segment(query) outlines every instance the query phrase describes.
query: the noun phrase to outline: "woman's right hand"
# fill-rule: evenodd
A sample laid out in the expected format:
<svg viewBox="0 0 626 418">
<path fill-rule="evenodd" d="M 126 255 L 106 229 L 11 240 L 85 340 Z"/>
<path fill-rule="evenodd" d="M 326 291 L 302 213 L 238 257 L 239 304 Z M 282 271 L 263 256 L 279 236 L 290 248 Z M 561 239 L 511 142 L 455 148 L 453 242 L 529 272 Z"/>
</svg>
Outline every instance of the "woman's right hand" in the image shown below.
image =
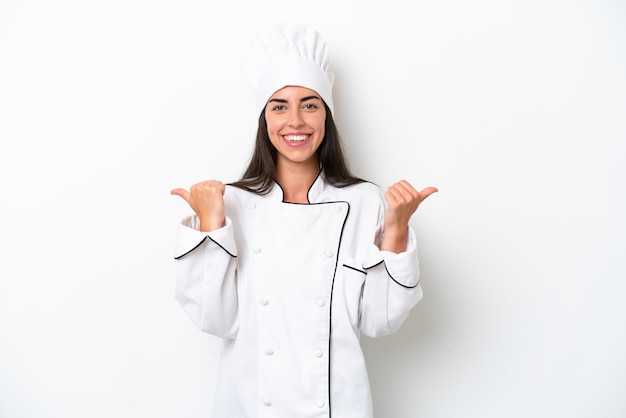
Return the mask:
<svg viewBox="0 0 626 418">
<path fill-rule="evenodd" d="M 187 202 L 199 218 L 200 224 L 200 231 L 207 232 L 223 227 L 225 222 L 225 212 L 224 199 L 225 185 L 219 181 L 215 180 L 209 180 L 192 185 L 189 191 L 182 188 L 176 188 L 171 190 L 170 194 L 179 196 Z"/>
</svg>

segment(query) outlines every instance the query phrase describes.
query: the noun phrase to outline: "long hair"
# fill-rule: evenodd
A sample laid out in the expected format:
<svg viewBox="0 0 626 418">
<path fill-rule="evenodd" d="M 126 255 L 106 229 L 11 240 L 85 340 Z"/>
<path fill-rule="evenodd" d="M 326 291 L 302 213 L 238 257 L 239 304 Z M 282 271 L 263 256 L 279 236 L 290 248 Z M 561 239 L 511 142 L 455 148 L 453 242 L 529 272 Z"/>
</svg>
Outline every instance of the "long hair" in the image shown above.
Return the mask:
<svg viewBox="0 0 626 418">
<path fill-rule="evenodd" d="M 262 195 L 268 193 L 274 186 L 277 151 L 271 143 L 267 131 L 267 124 L 264 111 L 262 111 L 259 118 L 254 151 L 247 167 L 239 180 L 230 184 L 230 185 Z M 318 158 L 326 181 L 336 187 L 344 187 L 366 181 L 352 175 L 345 160 L 341 144 L 341 140 L 329 107 L 324 103 L 326 109 L 325 136 L 317 151 Z"/>
</svg>

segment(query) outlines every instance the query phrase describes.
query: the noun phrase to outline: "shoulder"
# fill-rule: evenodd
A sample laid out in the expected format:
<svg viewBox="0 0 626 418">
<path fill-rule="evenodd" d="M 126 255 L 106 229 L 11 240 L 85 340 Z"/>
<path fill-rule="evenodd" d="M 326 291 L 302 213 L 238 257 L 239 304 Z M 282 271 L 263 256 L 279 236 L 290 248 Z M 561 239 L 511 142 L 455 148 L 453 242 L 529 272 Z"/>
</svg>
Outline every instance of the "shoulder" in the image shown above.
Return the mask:
<svg viewBox="0 0 626 418">
<path fill-rule="evenodd" d="M 340 189 L 345 190 L 350 193 L 367 195 L 376 194 L 380 194 L 380 187 L 374 183 L 367 181 L 354 184 L 342 188 Z"/>
<path fill-rule="evenodd" d="M 358 183 L 344 187 L 333 187 L 339 199 L 361 204 L 379 204 L 382 200 L 383 196 L 379 186 L 371 182 L 364 182 Z"/>
<path fill-rule="evenodd" d="M 252 192 L 239 187 L 234 186 L 230 184 L 227 184 L 225 190 L 224 197 L 225 201 L 234 204 L 244 202 L 258 195 Z"/>
</svg>

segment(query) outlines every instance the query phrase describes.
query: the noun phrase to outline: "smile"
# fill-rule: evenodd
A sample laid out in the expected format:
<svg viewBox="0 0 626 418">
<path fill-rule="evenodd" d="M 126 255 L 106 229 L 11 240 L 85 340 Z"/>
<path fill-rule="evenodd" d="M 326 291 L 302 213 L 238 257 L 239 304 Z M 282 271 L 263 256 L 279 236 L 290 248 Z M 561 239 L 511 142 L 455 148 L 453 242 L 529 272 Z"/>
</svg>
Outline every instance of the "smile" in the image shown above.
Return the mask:
<svg viewBox="0 0 626 418">
<path fill-rule="evenodd" d="M 286 135 L 285 134 L 284 139 L 290 142 L 301 142 L 306 140 L 309 136 L 310 135 Z"/>
</svg>

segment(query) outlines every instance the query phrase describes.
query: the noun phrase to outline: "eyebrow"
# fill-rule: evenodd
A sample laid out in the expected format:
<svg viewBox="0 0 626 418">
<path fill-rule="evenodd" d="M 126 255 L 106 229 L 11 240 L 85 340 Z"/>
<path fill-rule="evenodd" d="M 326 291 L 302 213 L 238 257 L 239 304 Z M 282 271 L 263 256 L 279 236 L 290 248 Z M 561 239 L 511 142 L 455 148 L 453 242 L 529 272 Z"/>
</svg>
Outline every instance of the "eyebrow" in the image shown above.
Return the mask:
<svg viewBox="0 0 626 418">
<path fill-rule="evenodd" d="M 311 96 L 307 96 L 300 99 L 300 102 L 303 102 L 314 99 L 320 100 L 322 99 L 318 96 L 312 95 Z M 276 98 L 274 98 L 268 101 L 270 102 L 287 103 L 288 101 L 284 99 Z"/>
</svg>

